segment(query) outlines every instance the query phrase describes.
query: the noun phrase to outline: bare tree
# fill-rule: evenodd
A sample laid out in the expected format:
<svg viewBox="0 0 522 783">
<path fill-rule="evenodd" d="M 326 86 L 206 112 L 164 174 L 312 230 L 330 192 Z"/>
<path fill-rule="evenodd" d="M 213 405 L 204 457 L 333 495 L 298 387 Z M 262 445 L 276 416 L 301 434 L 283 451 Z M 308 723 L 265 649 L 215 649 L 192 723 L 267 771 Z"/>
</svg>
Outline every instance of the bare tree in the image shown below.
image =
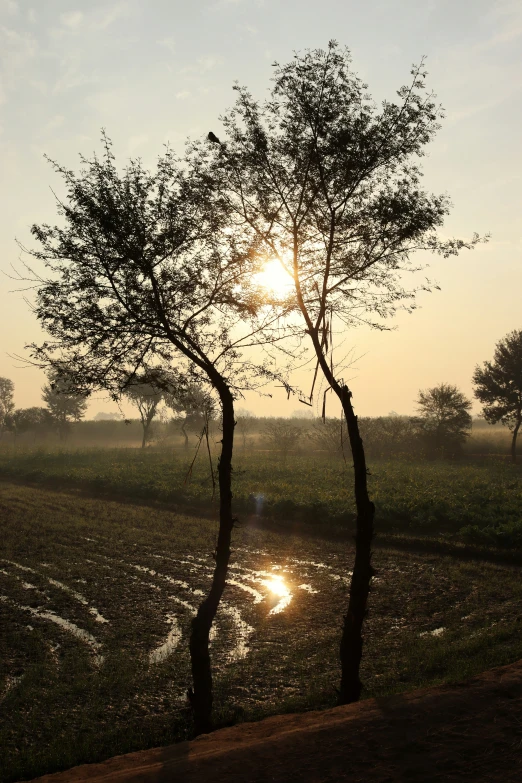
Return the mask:
<svg viewBox="0 0 522 783">
<path fill-rule="evenodd" d="M 363 323 L 383 329 L 383 318 L 392 314 L 400 307 L 413 310 L 416 292 L 403 288 L 401 273 L 413 269 L 411 258 L 416 251 L 425 250 L 448 256 L 475 244 L 479 239 L 442 241 L 436 234 L 450 208 L 448 197 L 426 193 L 421 187 L 421 172 L 415 160 L 434 136 L 442 115 L 431 94 L 425 92 L 423 66 L 413 69 L 411 83 L 398 91 L 399 101 L 384 101 L 381 111 L 372 103 L 361 80 L 352 72 L 350 54 L 331 41 L 326 51 L 316 50 L 298 54 L 287 65 L 275 65 L 271 95 L 264 103 L 255 101 L 245 87 L 235 86 L 239 96 L 233 109 L 224 116 L 222 142 L 209 145 L 215 170 L 221 174 L 221 192 L 234 209 L 237 221 L 256 233 L 266 258 L 278 259 L 294 284 L 295 294 L 303 325 L 329 389 L 340 400 L 346 421 L 353 460 L 356 508 L 356 554 L 340 650 L 342 673 L 339 698 L 342 704 L 359 699 L 361 690 L 359 672 L 363 641 L 362 632 L 372 574 L 371 552 L 374 524 L 374 506 L 368 494 L 366 459 L 346 375 L 347 369 L 334 344 L 337 331 Z M 419 288 L 430 290 L 428 281 Z"/>
<path fill-rule="evenodd" d="M 54 169 L 65 181 L 67 201 L 57 203 L 63 225 L 34 225 L 31 231 L 40 248 L 27 251 L 47 268 L 50 277 L 37 279 L 36 316 L 50 337 L 44 344 L 29 346 L 33 361 L 73 377 L 79 394 L 100 388 L 108 390 L 117 400 L 144 368 L 166 368 L 169 373 L 207 386 L 219 400 L 222 416 L 222 439 L 218 465 L 219 523 L 212 584 L 194 619 L 189 643 L 194 687 L 188 693 L 193 708 L 196 734 L 212 729 L 213 688 L 208 638 L 226 582 L 234 518 L 232 510 L 232 463 L 234 436 L 234 397 L 271 376 L 270 357 L 257 364 L 245 360 L 242 352 L 245 347 L 277 343 L 280 334 L 279 317 L 270 310 L 251 281 L 259 265 L 249 232 L 234 230 L 228 206 L 203 165 L 197 149 L 189 161 L 179 162 L 169 150 L 159 159 L 155 173 L 145 170 L 139 160 L 131 160 L 121 175 L 117 170 L 110 142 L 105 136 L 102 158 L 82 159 L 83 167 L 79 175 L 53 162 Z"/>
</svg>

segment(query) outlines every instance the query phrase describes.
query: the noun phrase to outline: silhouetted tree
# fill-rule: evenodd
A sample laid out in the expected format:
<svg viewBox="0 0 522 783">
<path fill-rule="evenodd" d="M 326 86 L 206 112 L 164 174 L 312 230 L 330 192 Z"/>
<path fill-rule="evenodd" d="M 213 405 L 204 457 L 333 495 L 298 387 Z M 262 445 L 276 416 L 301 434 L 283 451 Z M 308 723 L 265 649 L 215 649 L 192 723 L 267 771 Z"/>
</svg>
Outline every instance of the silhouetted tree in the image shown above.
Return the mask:
<svg viewBox="0 0 522 783">
<path fill-rule="evenodd" d="M 143 431 L 141 448 L 145 448 L 152 436 L 152 422 L 157 412 L 158 406 L 163 399 L 164 394 L 163 390 L 159 388 L 145 375 L 141 379 L 138 377 L 134 378 L 125 391 L 125 395 L 133 405 L 137 407 L 139 412 Z"/>
<path fill-rule="evenodd" d="M 85 395 L 79 395 L 70 390 L 66 378 L 60 376 L 55 373 L 50 375 L 49 384 L 42 386 L 42 399 L 46 404 L 48 409 L 57 428 L 60 439 L 61 441 L 66 437 L 72 422 L 80 421 L 83 417 L 87 408 L 87 401 Z"/>
<path fill-rule="evenodd" d="M 442 383 L 428 390 L 420 390 L 417 404 L 419 416 L 416 420 L 430 452 L 442 457 L 457 455 L 470 432 L 472 424 L 470 412 L 472 404 L 455 385 Z"/>
<path fill-rule="evenodd" d="M 423 66 L 414 68 L 412 82 L 398 91 L 399 101 L 385 101 L 380 110 L 370 101 L 365 84 L 351 71 L 350 54 L 331 41 L 326 51 L 316 50 L 296 55 L 288 65 L 275 65 L 271 95 L 264 103 L 255 101 L 246 89 L 237 85 L 238 98 L 234 107 L 223 119 L 227 140 L 220 144 L 207 144 L 208 154 L 221 178 L 221 192 L 235 210 L 236 220 L 257 234 L 266 258 L 278 259 L 293 281 L 298 308 L 326 382 L 343 406 L 353 459 L 356 508 L 356 552 L 340 651 L 342 671 L 339 699 L 342 704 L 359 699 L 361 688 L 359 672 L 363 641 L 362 632 L 372 574 L 371 555 L 375 508 L 368 495 L 366 459 L 343 363 L 332 343 L 339 328 L 365 323 L 382 329 L 382 318 L 392 314 L 400 307 L 413 310 L 415 292 L 403 289 L 402 272 L 412 268 L 411 256 L 420 249 L 448 256 L 479 241 L 440 240 L 436 234 L 450 208 L 448 197 L 428 194 L 421 187 L 421 172 L 415 161 L 436 133 L 441 112 L 425 89 Z M 429 290 L 429 281 L 420 288 Z"/>
<path fill-rule="evenodd" d="M 486 421 L 493 424 L 500 422 L 509 427 L 512 433 L 511 450 L 511 461 L 516 464 L 516 451 L 517 437 L 522 421 L 522 331 L 515 330 L 497 343 L 494 354 L 493 362 L 485 361 L 483 367 L 477 366 L 472 377 L 475 385 L 474 395 L 483 405 L 483 413 Z"/>
<path fill-rule="evenodd" d="M 15 408 L 14 399 L 14 384 L 9 378 L 0 377 L 0 437 L 8 428 L 8 424 L 11 416 Z"/>
<path fill-rule="evenodd" d="M 38 435 L 44 435 L 51 432 L 55 425 L 55 421 L 51 413 L 47 408 L 39 407 L 32 407 L 23 409 L 16 409 L 13 413 L 8 416 L 7 424 L 7 428 L 14 434 L 15 438 L 27 432 L 32 432 Z"/>
<path fill-rule="evenodd" d="M 214 416 L 215 403 L 210 394 L 200 384 L 190 382 L 178 386 L 164 395 L 165 404 L 175 415 L 175 421 L 180 423 L 180 430 L 184 438 L 184 446 L 187 450 L 189 445 L 188 431 L 200 431 Z"/>
<path fill-rule="evenodd" d="M 249 233 L 233 229 L 228 206 L 195 152 L 190 161 L 180 163 L 169 149 L 158 161 L 156 172 L 147 172 L 139 160 L 131 160 L 122 174 L 117 171 L 110 141 L 104 136 L 104 155 L 90 160 L 82 159 L 83 169 L 78 175 L 54 162 L 53 167 L 64 179 L 67 196 L 58 205 L 62 226 L 34 225 L 31 230 L 40 247 L 29 252 L 49 269 L 49 279 L 39 279 L 35 313 L 50 338 L 41 345 L 29 346 L 34 361 L 74 377 L 79 394 L 100 388 L 108 390 L 117 400 L 144 368 L 161 367 L 211 388 L 219 399 L 222 413 L 222 440 L 218 466 L 219 524 L 212 584 L 193 621 L 190 641 L 193 687 L 188 693 L 193 707 L 196 734 L 212 728 L 212 676 L 209 652 L 209 635 L 226 582 L 234 517 L 232 511 L 232 462 L 234 435 L 234 397 L 243 389 L 271 377 L 269 359 L 257 365 L 242 359 L 242 346 L 277 342 L 280 330 L 277 315 L 268 311 L 251 281 L 259 266 Z"/>
</svg>

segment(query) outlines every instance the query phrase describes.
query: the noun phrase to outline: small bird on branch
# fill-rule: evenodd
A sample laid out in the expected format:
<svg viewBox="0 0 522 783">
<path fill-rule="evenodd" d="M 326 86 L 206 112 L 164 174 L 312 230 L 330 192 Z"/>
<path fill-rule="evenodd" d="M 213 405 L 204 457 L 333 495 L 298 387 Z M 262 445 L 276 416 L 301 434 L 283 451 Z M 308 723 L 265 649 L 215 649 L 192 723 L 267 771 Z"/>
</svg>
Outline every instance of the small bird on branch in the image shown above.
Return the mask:
<svg viewBox="0 0 522 783">
<path fill-rule="evenodd" d="M 221 143 L 218 137 L 211 131 L 210 130 L 207 137 L 210 142 L 214 143 L 221 144 Z"/>
</svg>

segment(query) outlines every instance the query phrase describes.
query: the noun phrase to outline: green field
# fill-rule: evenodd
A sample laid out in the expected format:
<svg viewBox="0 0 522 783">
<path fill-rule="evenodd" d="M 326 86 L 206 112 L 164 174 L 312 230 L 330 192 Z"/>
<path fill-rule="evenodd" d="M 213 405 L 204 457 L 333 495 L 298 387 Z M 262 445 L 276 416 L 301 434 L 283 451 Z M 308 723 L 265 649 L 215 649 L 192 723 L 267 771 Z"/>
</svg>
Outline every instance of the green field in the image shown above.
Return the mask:
<svg viewBox="0 0 522 783">
<path fill-rule="evenodd" d="M 522 548 L 522 467 L 491 459 L 480 464 L 379 461 L 371 462 L 370 492 L 377 508 L 379 532 L 387 533 L 404 531 L 417 534 L 440 534 L 470 543 Z M 49 486 L 76 488 L 123 498 L 174 504 L 185 510 L 215 514 L 216 502 L 212 500 L 211 478 L 207 460 L 199 456 L 188 482 L 186 478 L 191 457 L 171 449 L 132 449 L 36 450 L 5 448 L 0 451 L 0 477 L 22 480 Z M 340 459 L 329 459 L 321 454 L 310 456 L 293 456 L 285 462 L 275 453 L 245 453 L 239 448 L 234 463 L 235 511 L 245 518 L 252 514 L 277 521 L 283 526 L 302 522 L 320 531 L 328 529 L 348 530 L 353 522 L 352 469 Z"/>
<path fill-rule="evenodd" d="M 3 524 L 0 548 L 0 623 L 1 627 L 0 712 L 1 781 L 14 781 L 191 736 L 191 719 L 185 696 L 190 677 L 187 643 L 191 617 L 211 581 L 216 528 L 208 471 L 199 463 L 188 486 L 183 484 L 188 460 L 171 452 L 126 450 L 69 452 L 28 452 L 7 450 L 0 453 L 0 512 Z M 509 466 L 382 464 L 374 466 L 370 486 L 377 505 L 377 526 L 381 536 L 373 558 L 378 573 L 372 586 L 362 674 L 365 698 L 461 678 L 522 657 L 520 622 L 522 591 L 518 552 L 505 545 L 508 534 L 515 541 L 520 529 L 520 474 Z M 240 523 L 234 535 L 232 568 L 212 643 L 218 723 L 223 724 L 283 711 L 326 707 L 335 704 L 339 672 L 337 653 L 353 555 L 351 531 L 349 469 L 343 462 L 294 457 L 285 466 L 268 454 L 236 459 L 235 491 Z M 471 525 L 484 532 L 477 547 L 463 528 Z"/>
</svg>

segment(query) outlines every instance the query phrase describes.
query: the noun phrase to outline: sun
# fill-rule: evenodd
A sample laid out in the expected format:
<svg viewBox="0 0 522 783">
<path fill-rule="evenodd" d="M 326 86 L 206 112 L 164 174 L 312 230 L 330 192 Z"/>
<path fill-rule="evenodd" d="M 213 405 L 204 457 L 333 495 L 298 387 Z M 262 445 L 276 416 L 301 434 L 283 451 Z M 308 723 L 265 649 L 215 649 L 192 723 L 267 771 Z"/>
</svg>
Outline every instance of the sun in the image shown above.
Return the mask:
<svg viewBox="0 0 522 783">
<path fill-rule="evenodd" d="M 292 292 L 293 286 L 293 282 L 290 276 L 277 259 L 273 259 L 266 262 L 263 267 L 262 271 L 255 275 L 255 282 L 264 289 L 269 294 L 281 298 L 285 298 Z"/>
</svg>

